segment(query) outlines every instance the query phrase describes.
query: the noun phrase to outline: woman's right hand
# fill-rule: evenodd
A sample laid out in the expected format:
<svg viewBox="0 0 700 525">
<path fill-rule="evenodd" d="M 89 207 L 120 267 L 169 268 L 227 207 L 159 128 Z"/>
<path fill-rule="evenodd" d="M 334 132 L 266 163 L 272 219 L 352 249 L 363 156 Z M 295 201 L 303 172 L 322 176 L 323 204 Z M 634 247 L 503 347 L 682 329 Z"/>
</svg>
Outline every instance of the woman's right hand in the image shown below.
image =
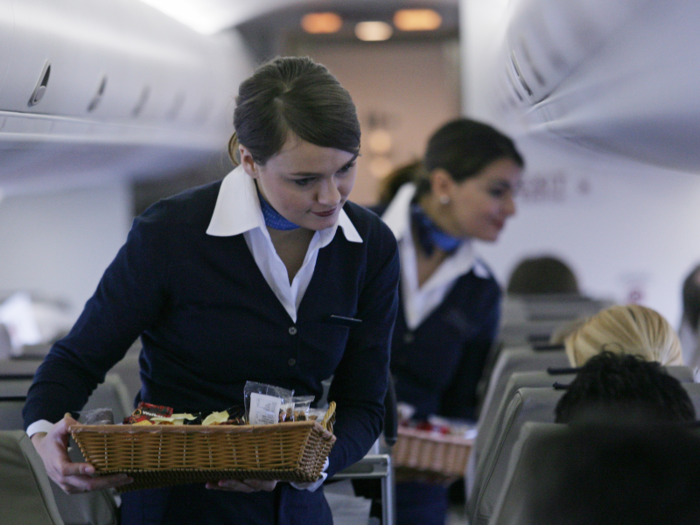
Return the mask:
<svg viewBox="0 0 700 525">
<path fill-rule="evenodd" d="M 67 453 L 69 435 L 68 427 L 78 423 L 67 413 L 62 420 L 55 424 L 52 430 L 48 433 L 41 432 L 33 435 L 31 439 L 37 451 L 43 460 L 48 476 L 66 493 L 73 494 L 116 487 L 130 483 L 134 480 L 125 474 L 120 474 L 104 476 L 95 476 L 95 467 L 88 463 L 73 463 Z"/>
</svg>

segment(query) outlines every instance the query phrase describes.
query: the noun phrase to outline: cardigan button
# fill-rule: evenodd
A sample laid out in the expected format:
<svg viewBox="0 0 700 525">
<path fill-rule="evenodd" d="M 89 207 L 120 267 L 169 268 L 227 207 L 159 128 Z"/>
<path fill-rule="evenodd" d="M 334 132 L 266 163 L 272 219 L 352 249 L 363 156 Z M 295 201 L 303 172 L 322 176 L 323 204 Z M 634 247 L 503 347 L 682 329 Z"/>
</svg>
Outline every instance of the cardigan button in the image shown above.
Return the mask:
<svg viewBox="0 0 700 525">
<path fill-rule="evenodd" d="M 288 365 L 291 367 L 295 366 L 296 362 L 296 359 L 292 358 L 291 357 L 288 361 Z"/>
<path fill-rule="evenodd" d="M 403 337 L 404 343 L 409 344 L 413 342 L 414 340 L 414 336 L 412 332 L 406 332 Z"/>
<path fill-rule="evenodd" d="M 290 327 L 288 331 L 290 335 L 296 335 L 297 333 L 297 328 L 293 326 L 291 327 Z"/>
</svg>

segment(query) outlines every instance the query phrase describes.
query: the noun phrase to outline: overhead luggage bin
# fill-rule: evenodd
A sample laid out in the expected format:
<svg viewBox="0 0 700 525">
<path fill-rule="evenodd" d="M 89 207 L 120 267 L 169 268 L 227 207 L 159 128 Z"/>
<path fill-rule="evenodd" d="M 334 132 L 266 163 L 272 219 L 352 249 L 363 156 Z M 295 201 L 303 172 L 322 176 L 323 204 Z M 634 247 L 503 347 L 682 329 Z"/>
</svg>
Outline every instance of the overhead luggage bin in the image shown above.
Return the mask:
<svg viewBox="0 0 700 525">
<path fill-rule="evenodd" d="M 242 40 L 234 30 L 213 36 L 200 34 L 138 0 L 99 2 L 87 0 L 0 0 L 0 151 L 4 159 L 0 169 L 0 187 L 45 172 L 106 171 L 113 177 L 147 173 L 152 176 L 193 165 L 209 155 L 225 155 L 227 141 L 232 131 L 233 102 L 240 82 L 253 71 L 253 62 Z"/>
<path fill-rule="evenodd" d="M 693 88 L 697 82 L 696 54 L 700 39 L 696 28 L 700 13 L 700 4 L 692 0 L 673 0 L 666 2 L 623 0 L 614 2 L 578 0 L 559 2 L 555 0 L 519 0 L 512 3 L 499 44 L 492 58 L 495 67 L 482 87 L 486 105 L 497 124 L 517 136 L 556 138 L 590 149 L 666 168 L 696 172 L 700 165 L 694 140 L 700 131 L 700 104 Z"/>
</svg>

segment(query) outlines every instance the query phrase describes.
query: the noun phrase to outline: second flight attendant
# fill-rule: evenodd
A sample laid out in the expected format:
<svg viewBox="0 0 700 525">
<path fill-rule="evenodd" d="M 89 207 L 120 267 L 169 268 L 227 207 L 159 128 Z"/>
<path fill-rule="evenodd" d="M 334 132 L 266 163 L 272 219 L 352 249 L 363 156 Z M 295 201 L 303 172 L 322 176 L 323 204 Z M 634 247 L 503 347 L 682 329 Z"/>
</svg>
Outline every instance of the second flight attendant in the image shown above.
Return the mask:
<svg viewBox="0 0 700 525">
<path fill-rule="evenodd" d="M 487 354 L 495 338 L 499 320 L 501 291 L 487 267 L 476 257 L 472 240 L 496 241 L 506 222 L 515 213 L 514 194 L 520 182 L 524 161 L 511 140 L 490 126 L 462 117 L 446 124 L 430 137 L 424 161 L 405 167 L 389 177 L 384 201 L 389 203 L 381 216 L 397 237 L 401 260 L 400 305 L 392 343 L 391 367 L 398 401 L 415 407 L 415 417 L 423 419 L 431 415 L 471 420 L 475 418 L 477 384 L 482 374 Z M 442 525 L 445 521 L 448 502 L 446 486 L 406 481 L 397 485 L 397 512 L 399 525 Z"/>
</svg>

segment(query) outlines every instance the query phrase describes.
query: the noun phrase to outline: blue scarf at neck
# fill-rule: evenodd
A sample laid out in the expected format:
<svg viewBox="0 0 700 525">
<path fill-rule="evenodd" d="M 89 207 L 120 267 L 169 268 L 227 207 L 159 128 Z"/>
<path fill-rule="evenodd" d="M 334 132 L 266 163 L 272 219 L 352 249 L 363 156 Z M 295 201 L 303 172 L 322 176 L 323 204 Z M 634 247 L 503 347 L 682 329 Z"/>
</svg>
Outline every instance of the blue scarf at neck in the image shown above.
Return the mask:
<svg viewBox="0 0 700 525">
<path fill-rule="evenodd" d="M 280 214 L 264 199 L 259 190 L 257 191 L 266 226 L 274 229 L 286 231 L 294 230 L 299 228 L 298 225 L 286 219 Z"/>
<path fill-rule="evenodd" d="M 451 236 L 442 230 L 429 218 L 418 204 L 411 204 L 411 215 L 412 223 L 416 229 L 419 243 L 427 256 L 431 256 L 436 246 L 445 252 L 449 254 L 455 251 L 461 243 L 462 239 Z"/>
</svg>

